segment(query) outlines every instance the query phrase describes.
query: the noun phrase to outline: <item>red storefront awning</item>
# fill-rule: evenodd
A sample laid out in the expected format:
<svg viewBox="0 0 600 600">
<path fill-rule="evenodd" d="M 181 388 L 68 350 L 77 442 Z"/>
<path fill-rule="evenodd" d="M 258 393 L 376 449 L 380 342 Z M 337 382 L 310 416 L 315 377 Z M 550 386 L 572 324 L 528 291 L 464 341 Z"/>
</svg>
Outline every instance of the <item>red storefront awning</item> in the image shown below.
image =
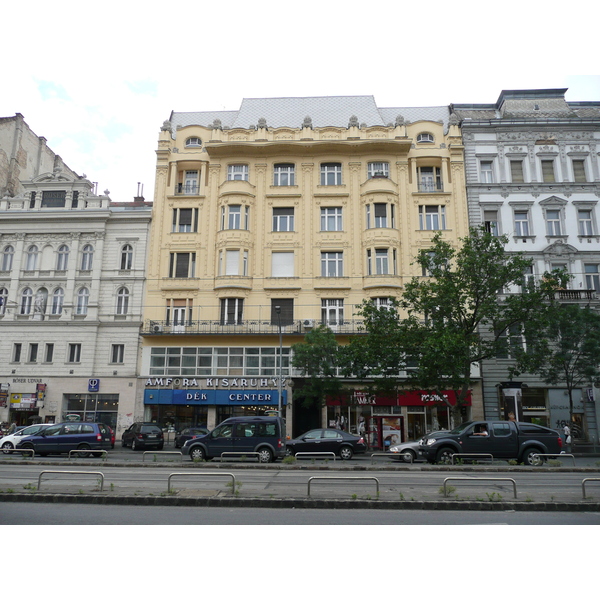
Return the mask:
<svg viewBox="0 0 600 600">
<path fill-rule="evenodd" d="M 447 402 L 452 406 L 456 405 L 456 393 L 449 390 L 442 392 L 443 398 L 438 394 L 430 392 L 410 390 L 399 392 L 397 396 L 390 396 L 370 394 L 356 391 L 347 397 L 327 398 L 326 402 L 327 406 L 357 405 L 372 406 L 426 406 L 441 405 Z M 471 406 L 471 395 L 469 391 L 465 404 L 467 406 Z"/>
</svg>

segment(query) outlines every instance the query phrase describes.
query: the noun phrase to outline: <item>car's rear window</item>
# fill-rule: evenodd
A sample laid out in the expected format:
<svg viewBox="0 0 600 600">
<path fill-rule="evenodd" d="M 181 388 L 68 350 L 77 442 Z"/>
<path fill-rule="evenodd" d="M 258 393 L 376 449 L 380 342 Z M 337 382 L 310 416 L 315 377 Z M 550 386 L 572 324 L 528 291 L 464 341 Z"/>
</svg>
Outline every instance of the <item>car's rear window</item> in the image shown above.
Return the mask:
<svg viewBox="0 0 600 600">
<path fill-rule="evenodd" d="M 142 433 L 159 433 L 162 431 L 156 426 L 152 426 L 142 425 L 141 430 Z"/>
</svg>

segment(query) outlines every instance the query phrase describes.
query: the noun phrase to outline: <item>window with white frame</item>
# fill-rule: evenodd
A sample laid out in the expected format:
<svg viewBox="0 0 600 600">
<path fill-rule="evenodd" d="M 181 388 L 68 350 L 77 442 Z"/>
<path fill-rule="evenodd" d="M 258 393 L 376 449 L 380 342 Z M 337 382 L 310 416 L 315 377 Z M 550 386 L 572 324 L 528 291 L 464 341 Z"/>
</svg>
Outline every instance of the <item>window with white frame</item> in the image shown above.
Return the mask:
<svg viewBox="0 0 600 600">
<path fill-rule="evenodd" d="M 520 237 L 525 237 L 530 236 L 529 215 L 529 210 L 514 210 L 515 236 Z"/>
<path fill-rule="evenodd" d="M 62 314 L 63 307 L 64 301 L 64 291 L 60 286 L 53 291 L 51 305 L 51 315 L 58 315 Z"/>
<path fill-rule="evenodd" d="M 249 230 L 249 206 L 235 205 L 222 206 L 221 215 L 221 229 L 240 230 L 238 229 Z"/>
<path fill-rule="evenodd" d="M 510 160 L 511 180 L 512 183 L 524 183 L 524 179 L 523 162 L 522 160 Z"/>
<path fill-rule="evenodd" d="M 375 249 L 374 256 L 374 266 L 372 263 L 373 254 L 371 249 L 367 249 L 367 271 L 368 275 L 385 275 L 390 274 L 388 248 L 384 248 L 382 249 Z"/>
<path fill-rule="evenodd" d="M 323 325 L 332 326 L 342 325 L 344 321 L 344 299 L 322 299 L 321 314 L 321 321 Z"/>
<path fill-rule="evenodd" d="M 430 206 L 426 205 L 419 205 L 419 225 L 421 230 L 445 230 L 446 228 L 445 206 L 441 205 L 434 205 Z"/>
<path fill-rule="evenodd" d="M 386 309 L 388 310 L 392 308 L 392 299 L 389 297 L 376 297 L 371 299 L 373 303 L 377 309 Z"/>
<path fill-rule="evenodd" d="M 243 312 L 244 300 L 241 298 L 225 298 L 220 301 L 221 307 L 221 314 L 220 321 L 222 325 L 238 325 L 243 324 Z"/>
<path fill-rule="evenodd" d="M 561 213 L 560 209 L 546 209 L 545 213 L 546 219 L 546 228 L 548 236 L 558 236 L 562 235 L 561 220 Z"/>
<path fill-rule="evenodd" d="M 172 232 L 177 233 L 198 232 L 198 208 L 175 208 L 173 211 L 173 215 Z"/>
<path fill-rule="evenodd" d="M 82 287 L 77 293 L 76 306 L 76 315 L 87 315 L 89 302 L 89 291 L 86 287 Z"/>
<path fill-rule="evenodd" d="M 489 184 L 494 182 L 493 171 L 493 161 L 480 161 L 480 182 L 485 184 Z"/>
<path fill-rule="evenodd" d="M 273 186 L 295 186 L 295 164 L 282 163 L 274 165 L 273 180 Z"/>
<path fill-rule="evenodd" d="M 33 306 L 33 292 L 31 288 L 27 287 L 21 292 L 20 315 L 27 315 L 31 314 Z"/>
<path fill-rule="evenodd" d="M 369 162 L 368 165 L 368 178 L 370 179 L 376 177 L 389 178 L 389 162 Z"/>
<path fill-rule="evenodd" d="M 342 207 L 327 207 L 325 208 L 321 208 L 321 231 L 342 231 Z"/>
<path fill-rule="evenodd" d="M 418 186 L 419 192 L 430 192 L 443 191 L 442 179 L 441 174 L 441 170 L 439 167 L 427 166 L 418 167 Z"/>
<path fill-rule="evenodd" d="M 248 275 L 248 250 L 232 249 L 222 250 L 219 253 L 219 274 L 227 276 L 235 276 L 239 275 L 246 276 Z"/>
<path fill-rule="evenodd" d="M 321 277 L 343 277 L 343 252 L 321 252 Z"/>
<path fill-rule="evenodd" d="M 81 353 L 82 347 L 81 343 L 68 343 L 68 348 L 67 363 L 81 363 Z"/>
<path fill-rule="evenodd" d="M 56 270 L 61 271 L 66 271 L 68 266 L 69 251 L 69 247 L 66 245 L 61 245 L 58 250 L 57 257 L 57 261 Z"/>
<path fill-rule="evenodd" d="M 589 236 L 593 235 L 593 226 L 592 209 L 578 209 L 578 227 L 579 235 L 584 236 Z"/>
<path fill-rule="evenodd" d="M 294 277 L 294 252 L 272 252 L 272 258 L 271 273 L 272 277 Z"/>
<path fill-rule="evenodd" d="M 333 186 L 342 185 L 342 167 L 341 163 L 321 163 L 321 175 L 320 184 L 322 185 Z"/>
<path fill-rule="evenodd" d="M 110 364 L 124 364 L 124 344 L 111 344 L 111 349 Z"/>
<path fill-rule="evenodd" d="M 554 169 L 554 160 L 541 160 L 542 178 L 543 183 L 553 183 L 556 181 Z"/>
<path fill-rule="evenodd" d="M 94 249 L 92 245 L 87 244 L 82 248 L 81 263 L 81 271 L 92 271 L 93 261 Z"/>
<path fill-rule="evenodd" d="M 294 231 L 294 207 L 273 207 L 273 231 L 287 232 Z"/>
<path fill-rule="evenodd" d="M 585 167 L 585 160 L 581 159 L 573 159 L 572 163 L 573 169 L 574 178 L 574 182 L 583 183 L 587 182 L 586 172 Z"/>
<path fill-rule="evenodd" d="M 120 287 L 117 291 L 116 314 L 119 315 L 125 315 L 128 313 L 129 299 L 130 295 L 127 287 Z"/>
<path fill-rule="evenodd" d="M 426 132 L 417 135 L 417 143 L 432 143 L 434 142 L 434 138 L 433 134 Z"/>
<path fill-rule="evenodd" d="M 2 255 L 2 261 L 0 271 L 11 271 L 13 263 L 14 253 L 14 248 L 11 244 L 4 247 Z"/>
<path fill-rule="evenodd" d="M 120 270 L 131 270 L 133 265 L 133 248 L 129 243 L 123 246 L 121 251 Z"/>
<path fill-rule="evenodd" d="M 517 352 L 525 349 L 525 342 L 521 324 L 516 323 L 511 325 L 503 331 L 501 333 L 498 338 L 499 342 L 503 343 L 503 346 L 498 349 L 496 357 L 503 359 L 514 358 Z"/>
<path fill-rule="evenodd" d="M 486 231 L 490 233 L 494 236 L 500 236 L 499 230 L 498 215 L 498 210 L 484 210 L 484 226 Z"/>
<path fill-rule="evenodd" d="M 32 245 L 27 249 L 26 258 L 26 270 L 31 271 L 36 270 L 37 266 L 38 256 L 39 251 L 37 245 Z"/>
<path fill-rule="evenodd" d="M 195 147 L 203 145 L 202 144 L 202 140 L 198 137 L 191 137 L 186 139 L 185 146 L 188 147 Z"/>
<path fill-rule="evenodd" d="M 199 170 L 186 170 L 184 174 L 184 180 L 181 191 L 185 195 L 197 195 L 199 192 Z"/>
<path fill-rule="evenodd" d="M 394 227 L 394 205 L 385 203 L 375 203 L 366 205 L 366 213 L 367 229 L 376 228 L 381 228 Z"/>
<path fill-rule="evenodd" d="M 174 252 L 170 254 L 169 278 L 190 278 L 195 277 L 196 252 Z"/>
<path fill-rule="evenodd" d="M 249 181 L 249 168 L 247 164 L 232 164 L 228 166 L 228 170 L 227 179 L 231 181 L 234 180 L 238 180 Z"/>
<path fill-rule="evenodd" d="M 584 267 L 585 274 L 586 286 L 588 290 L 595 290 L 596 292 L 600 292 L 600 273 L 598 264 L 585 264 Z"/>
<path fill-rule="evenodd" d="M 533 265 L 530 265 L 524 268 L 523 275 L 521 285 L 521 291 L 524 291 L 535 283 L 535 279 Z"/>
</svg>

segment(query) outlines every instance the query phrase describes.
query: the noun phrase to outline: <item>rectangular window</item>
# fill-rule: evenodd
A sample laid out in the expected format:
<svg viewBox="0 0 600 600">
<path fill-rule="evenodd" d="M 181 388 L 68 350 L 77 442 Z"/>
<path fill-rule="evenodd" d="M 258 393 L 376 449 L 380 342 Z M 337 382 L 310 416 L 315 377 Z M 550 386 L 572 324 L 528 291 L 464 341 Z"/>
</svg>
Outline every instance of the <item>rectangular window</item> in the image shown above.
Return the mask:
<svg viewBox="0 0 600 600">
<path fill-rule="evenodd" d="M 178 233 L 191 232 L 198 232 L 198 208 L 177 208 L 173 210 L 173 223 L 172 232 Z"/>
<path fill-rule="evenodd" d="M 553 210 L 546 210 L 546 217 L 547 235 L 552 236 L 561 236 L 561 231 L 560 210 Z"/>
<path fill-rule="evenodd" d="M 271 273 L 272 277 L 294 277 L 294 252 L 272 252 L 272 262 Z"/>
<path fill-rule="evenodd" d="M 221 263 L 221 267 L 219 271 L 221 275 L 231 276 L 235 276 L 240 274 L 240 250 L 226 250 L 220 252 Z"/>
<path fill-rule="evenodd" d="M 236 325 L 243 324 L 243 308 L 244 300 L 240 298 L 226 298 L 221 300 L 221 320 L 220 318 L 221 325 Z"/>
<path fill-rule="evenodd" d="M 510 160 L 511 176 L 511 182 L 516 183 L 524 183 L 523 165 L 523 161 L 519 160 Z"/>
<path fill-rule="evenodd" d="M 515 236 L 525 237 L 530 235 L 530 231 L 528 217 L 529 216 L 528 211 L 514 211 L 515 229 Z"/>
<path fill-rule="evenodd" d="M 13 346 L 13 353 L 12 362 L 20 362 L 21 360 L 21 356 L 22 344 L 20 343 L 15 343 Z"/>
<path fill-rule="evenodd" d="M 502 332 L 498 339 L 503 345 L 503 347 L 499 348 L 497 354 L 497 358 L 510 358 L 515 356 L 516 351 L 524 349 L 524 338 L 523 338 L 521 325 L 517 323 L 512 325 L 507 329 Z"/>
<path fill-rule="evenodd" d="M 374 228 L 385 228 L 388 226 L 387 221 L 387 204 L 383 203 L 375 203 L 372 207 L 374 219 Z M 371 207 L 369 204 L 367 207 L 367 228 L 371 228 Z"/>
<path fill-rule="evenodd" d="M 29 353 L 28 362 L 32 363 L 36 363 L 37 362 L 38 352 L 38 344 L 36 343 L 30 343 L 29 346 Z"/>
<path fill-rule="evenodd" d="M 344 303 L 343 299 L 322 299 L 322 303 L 321 314 L 322 324 L 330 327 L 334 327 L 338 325 L 342 325 L 344 321 Z"/>
<path fill-rule="evenodd" d="M 294 324 L 294 303 L 293 299 L 271 299 L 271 324 L 275 326 L 279 326 L 279 322 L 283 326 Z M 277 311 L 277 307 L 279 307 L 279 312 Z"/>
<path fill-rule="evenodd" d="M 368 178 L 378 177 L 389 178 L 389 163 L 385 162 L 372 162 L 368 164 Z"/>
<path fill-rule="evenodd" d="M 235 165 L 228 165 L 228 173 L 227 180 L 238 180 L 249 181 L 249 169 L 248 165 L 244 164 L 239 164 Z"/>
<path fill-rule="evenodd" d="M 542 181 L 545 183 L 554 183 L 555 181 L 554 164 L 554 160 L 541 160 L 542 176 Z"/>
<path fill-rule="evenodd" d="M 484 226 L 486 231 L 490 233 L 494 236 L 499 236 L 498 217 L 498 210 L 484 210 Z"/>
<path fill-rule="evenodd" d="M 588 290 L 595 290 L 596 292 L 600 292 L 600 277 L 599 266 L 596 264 L 585 264 L 584 266 L 585 272 L 586 286 Z"/>
<path fill-rule="evenodd" d="M 572 160 L 574 176 L 574 181 L 583 183 L 587 182 L 586 174 L 585 169 L 585 160 Z"/>
<path fill-rule="evenodd" d="M 122 364 L 124 361 L 124 344 L 112 344 L 111 349 L 111 361 L 110 359 L 111 364 Z"/>
<path fill-rule="evenodd" d="M 533 265 L 528 265 L 530 266 L 526 267 L 523 273 L 523 277 L 521 285 L 522 291 L 525 291 L 529 286 L 533 286 L 535 282 L 533 267 Z"/>
<path fill-rule="evenodd" d="M 183 185 L 182 193 L 186 195 L 195 195 L 199 193 L 198 187 L 199 174 L 198 170 L 191 170 L 185 172 L 185 177 Z"/>
<path fill-rule="evenodd" d="M 169 277 L 174 278 L 186 278 L 195 277 L 195 273 L 196 253 L 194 252 L 188 253 L 182 252 L 170 253 L 170 260 Z"/>
<path fill-rule="evenodd" d="M 295 166 L 292 164 L 275 164 L 274 167 L 274 186 L 291 186 L 295 185 Z"/>
<path fill-rule="evenodd" d="M 44 362 L 47 363 L 52 363 L 53 359 L 54 345 L 53 343 L 47 343 L 45 349 L 45 355 Z"/>
<path fill-rule="evenodd" d="M 389 274 L 388 253 L 388 249 L 376 249 L 375 254 L 376 274 L 381 275 L 385 275 Z"/>
<path fill-rule="evenodd" d="M 593 235 L 592 210 L 578 210 L 578 221 L 579 235 L 585 236 L 589 236 Z"/>
<path fill-rule="evenodd" d="M 432 192 L 443 191 L 441 173 L 441 169 L 438 167 L 427 167 L 418 167 L 418 180 L 419 192 Z"/>
<path fill-rule="evenodd" d="M 419 222 L 421 230 L 446 230 L 445 211 L 445 206 L 439 205 L 431 206 L 419 205 Z"/>
<path fill-rule="evenodd" d="M 480 166 L 480 182 L 485 184 L 489 183 L 493 183 L 493 174 L 492 165 L 493 165 L 492 161 L 481 161 Z"/>
<path fill-rule="evenodd" d="M 231 205 L 222 207 L 221 223 L 221 229 L 240 229 L 249 230 L 249 206 L 245 206 L 242 212 L 242 205 Z M 244 214 L 242 222 L 242 214 Z"/>
<path fill-rule="evenodd" d="M 68 358 L 67 362 L 72 363 L 79 363 L 81 359 L 81 343 L 70 343 L 68 346 Z"/>
<path fill-rule="evenodd" d="M 343 252 L 321 252 L 321 277 L 339 277 L 343 276 Z"/>
<path fill-rule="evenodd" d="M 331 186 L 336 185 L 342 185 L 342 167 L 341 163 L 322 163 L 321 166 L 321 185 L 327 185 Z"/>
<path fill-rule="evenodd" d="M 281 208 L 273 208 L 273 231 L 294 231 L 294 207 L 283 207 Z"/>
<path fill-rule="evenodd" d="M 321 208 L 321 231 L 342 231 L 342 207 L 335 207 L 333 208 Z"/>
</svg>

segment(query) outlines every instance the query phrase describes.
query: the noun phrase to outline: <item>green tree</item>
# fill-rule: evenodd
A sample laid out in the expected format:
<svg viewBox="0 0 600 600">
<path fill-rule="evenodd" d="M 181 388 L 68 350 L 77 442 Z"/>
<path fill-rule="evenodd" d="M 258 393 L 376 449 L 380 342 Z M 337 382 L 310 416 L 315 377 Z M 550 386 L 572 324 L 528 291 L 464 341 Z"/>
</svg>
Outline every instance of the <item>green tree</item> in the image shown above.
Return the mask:
<svg viewBox="0 0 600 600">
<path fill-rule="evenodd" d="M 588 306 L 584 307 L 574 304 L 553 305 L 547 312 L 545 321 L 532 324 L 526 322 L 524 329 L 526 348 L 518 352 L 516 365 L 512 369 L 512 373 L 517 376 L 522 372 L 537 374 L 547 383 L 553 385 L 562 384 L 568 389 L 570 422 L 573 422 L 573 390 L 586 385 L 592 386 L 600 382 L 600 314 Z"/>
</svg>

